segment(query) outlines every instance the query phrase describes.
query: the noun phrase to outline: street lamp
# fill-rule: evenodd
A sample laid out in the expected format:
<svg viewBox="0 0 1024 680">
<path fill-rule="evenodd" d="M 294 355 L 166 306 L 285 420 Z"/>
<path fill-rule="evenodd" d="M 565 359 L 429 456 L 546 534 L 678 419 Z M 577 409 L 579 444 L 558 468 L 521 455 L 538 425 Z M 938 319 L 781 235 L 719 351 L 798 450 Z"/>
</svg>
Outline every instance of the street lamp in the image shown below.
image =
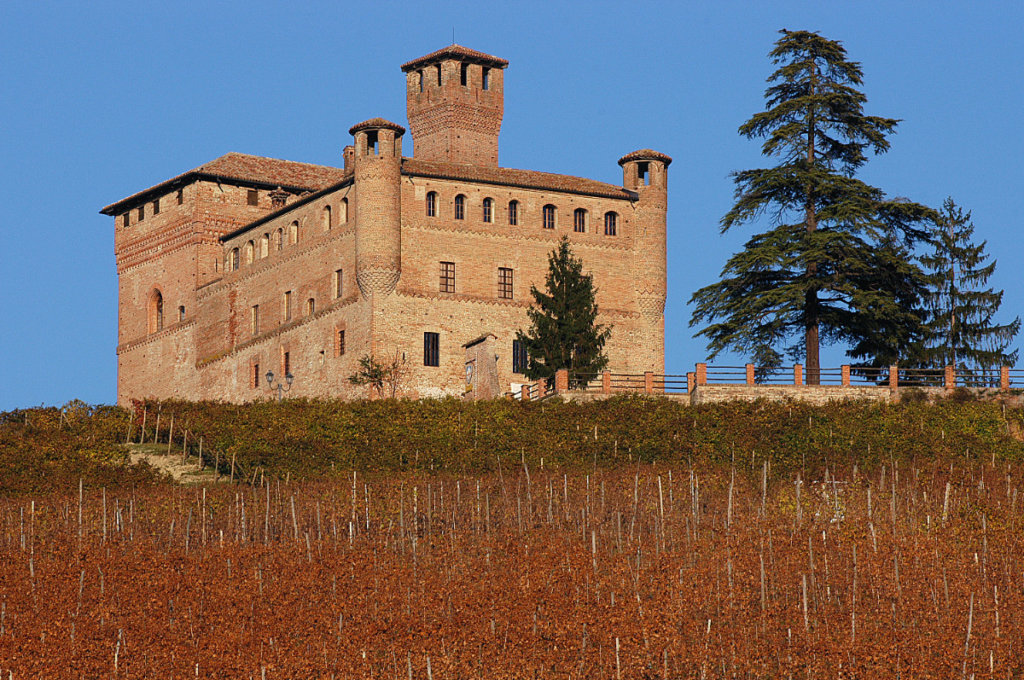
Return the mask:
<svg viewBox="0 0 1024 680">
<path fill-rule="evenodd" d="M 294 379 L 294 376 L 289 372 L 285 374 L 286 387 L 280 380 L 276 383 L 277 396 L 279 403 L 283 397 L 283 393 L 290 390 Z M 275 390 L 274 379 L 275 377 L 273 371 L 267 371 L 266 375 L 265 375 L 268 386 L 271 390 Z"/>
</svg>

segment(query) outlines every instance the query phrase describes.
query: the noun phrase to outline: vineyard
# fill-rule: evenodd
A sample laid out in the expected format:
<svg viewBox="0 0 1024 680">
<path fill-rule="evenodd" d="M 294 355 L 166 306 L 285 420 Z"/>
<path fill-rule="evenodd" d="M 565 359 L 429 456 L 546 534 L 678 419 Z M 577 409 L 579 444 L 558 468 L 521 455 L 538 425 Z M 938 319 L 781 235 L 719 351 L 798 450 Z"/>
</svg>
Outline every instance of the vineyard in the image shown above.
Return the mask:
<svg viewBox="0 0 1024 680">
<path fill-rule="evenodd" d="M 232 405 L 143 404 L 133 413 L 107 407 L 18 411 L 0 418 L 0 455 L 7 491 L 0 499 L 0 679 L 21 678 L 585 678 L 867 677 L 1016 678 L 1024 675 L 1024 557 L 1018 543 L 1022 522 L 1020 412 L 990 404 L 686 407 L 655 400 L 613 400 L 602 405 L 425 403 Z M 169 484 L 145 466 L 125 466 L 123 441 L 156 441 L 173 455 L 193 455 L 197 436 L 226 483 L 186 486 Z M 52 478 L 33 487 L 23 480 L 26 465 Z M 367 462 L 353 457 L 364 446 Z"/>
<path fill-rule="evenodd" d="M 766 464 L 725 469 L 640 464 L 586 474 L 517 465 L 483 476 L 405 474 L 387 479 L 350 473 L 345 481 L 295 483 L 266 479 L 252 486 L 152 487 L 134 491 L 77 491 L 0 503 L 0 667 L 12 677 L 419 678 L 934 677 L 1020 677 L 1024 560 L 1018 547 L 1021 513 L 1016 462 L 882 466 L 870 475 L 853 468 L 813 478 L 772 479 Z"/>
</svg>

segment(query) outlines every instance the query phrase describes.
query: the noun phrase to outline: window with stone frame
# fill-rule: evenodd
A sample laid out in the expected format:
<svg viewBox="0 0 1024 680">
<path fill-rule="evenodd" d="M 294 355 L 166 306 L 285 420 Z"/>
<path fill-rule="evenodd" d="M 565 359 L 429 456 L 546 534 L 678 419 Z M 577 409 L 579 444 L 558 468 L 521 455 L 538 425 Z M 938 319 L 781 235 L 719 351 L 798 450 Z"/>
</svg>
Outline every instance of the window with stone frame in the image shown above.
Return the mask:
<svg viewBox="0 0 1024 680">
<path fill-rule="evenodd" d="M 556 209 L 554 205 L 548 204 L 543 207 L 543 228 L 548 229 L 555 229 L 556 225 Z"/>
<path fill-rule="evenodd" d="M 607 236 L 617 236 L 617 213 L 610 211 L 605 214 L 604 221 L 604 234 Z"/>
<path fill-rule="evenodd" d="M 574 232 L 583 233 L 586 231 L 586 223 L 587 211 L 582 208 L 578 208 L 574 211 L 573 220 Z"/>
</svg>

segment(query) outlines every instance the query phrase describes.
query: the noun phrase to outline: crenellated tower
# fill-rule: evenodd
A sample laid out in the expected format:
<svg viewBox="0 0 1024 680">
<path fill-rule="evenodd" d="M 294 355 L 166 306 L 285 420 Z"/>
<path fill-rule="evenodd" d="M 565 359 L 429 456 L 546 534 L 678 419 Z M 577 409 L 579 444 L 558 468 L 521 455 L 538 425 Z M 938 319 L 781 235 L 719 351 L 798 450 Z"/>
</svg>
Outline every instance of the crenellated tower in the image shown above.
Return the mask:
<svg viewBox="0 0 1024 680">
<path fill-rule="evenodd" d="M 356 228 L 355 239 L 357 283 L 363 296 L 387 294 L 393 291 L 401 275 L 401 202 L 400 198 L 401 138 L 405 131 L 403 127 L 381 118 L 374 118 L 355 125 L 349 131 L 354 137 L 353 163 L 356 195 Z"/>
<path fill-rule="evenodd" d="M 423 160 L 489 166 L 498 166 L 498 139 L 503 117 L 503 70 L 509 65 L 506 60 L 455 44 L 404 64 L 401 68 L 406 73 L 408 118 L 413 139 L 415 158 Z"/>
<path fill-rule="evenodd" d="M 624 156 L 618 161 L 623 170 L 623 187 L 638 194 L 634 216 L 636 227 L 635 254 L 636 292 L 638 307 L 649 329 L 650 360 L 658 371 L 663 370 L 664 360 L 664 313 L 666 297 L 667 219 L 667 168 L 672 161 L 668 155 L 649 149 L 641 149 Z"/>
</svg>

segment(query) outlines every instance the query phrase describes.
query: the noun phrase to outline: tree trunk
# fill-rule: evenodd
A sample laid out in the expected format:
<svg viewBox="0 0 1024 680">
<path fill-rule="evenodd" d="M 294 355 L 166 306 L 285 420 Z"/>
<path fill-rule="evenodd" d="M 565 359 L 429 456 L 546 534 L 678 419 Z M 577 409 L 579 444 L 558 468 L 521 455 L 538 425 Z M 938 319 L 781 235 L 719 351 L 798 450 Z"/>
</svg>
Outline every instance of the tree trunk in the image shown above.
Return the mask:
<svg viewBox="0 0 1024 680">
<path fill-rule="evenodd" d="M 805 336 L 806 356 L 805 379 L 806 385 L 820 385 L 819 331 L 817 314 L 818 308 L 818 302 L 816 291 L 812 290 L 805 294 L 805 307 L 807 311 L 807 317 Z M 814 269 L 813 264 L 810 269 Z"/>
</svg>

